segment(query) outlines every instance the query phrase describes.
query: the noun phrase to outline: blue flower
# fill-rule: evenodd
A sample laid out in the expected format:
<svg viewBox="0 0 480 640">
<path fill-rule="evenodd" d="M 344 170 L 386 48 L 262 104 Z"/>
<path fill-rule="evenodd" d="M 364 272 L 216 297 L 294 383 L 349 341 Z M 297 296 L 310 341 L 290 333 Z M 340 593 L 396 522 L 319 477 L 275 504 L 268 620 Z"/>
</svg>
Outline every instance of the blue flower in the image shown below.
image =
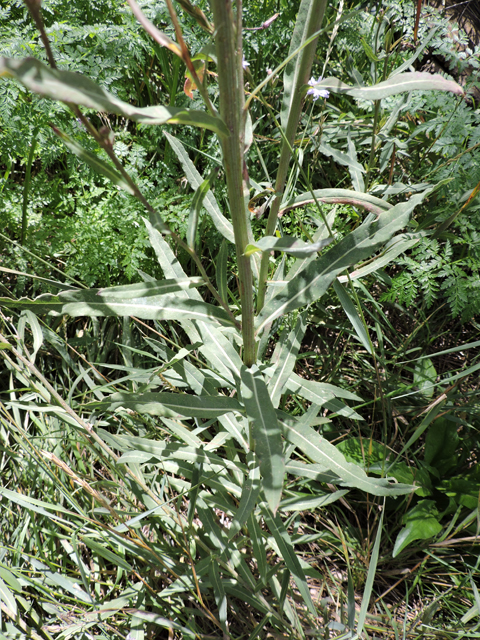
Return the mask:
<svg viewBox="0 0 480 640">
<path fill-rule="evenodd" d="M 250 63 L 245 60 L 245 56 L 243 56 L 242 62 L 242 66 L 244 70 L 247 70 L 247 67 L 250 66 Z"/>
<path fill-rule="evenodd" d="M 323 78 L 320 76 L 317 81 L 313 76 L 309 81 L 308 84 L 311 88 L 307 91 L 307 95 L 312 95 L 315 102 L 319 97 L 323 98 L 329 98 L 329 91 L 327 90 L 316 88 L 315 87 L 316 84 L 320 83 Z"/>
</svg>

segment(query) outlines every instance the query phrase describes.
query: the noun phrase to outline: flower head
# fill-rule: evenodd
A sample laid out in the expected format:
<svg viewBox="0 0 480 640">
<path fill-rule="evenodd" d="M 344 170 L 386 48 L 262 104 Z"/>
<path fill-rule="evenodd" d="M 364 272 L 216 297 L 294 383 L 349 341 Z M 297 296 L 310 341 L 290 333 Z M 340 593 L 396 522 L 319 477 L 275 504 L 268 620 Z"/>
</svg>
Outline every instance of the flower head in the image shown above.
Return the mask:
<svg viewBox="0 0 480 640">
<path fill-rule="evenodd" d="M 312 95 L 315 102 L 319 97 L 325 98 L 329 98 L 329 91 L 317 88 L 314 86 L 317 84 L 323 79 L 321 75 L 317 80 L 313 77 L 309 80 L 308 84 L 311 88 L 307 91 L 307 95 Z"/>
<path fill-rule="evenodd" d="M 245 71 L 249 65 L 250 67 L 250 63 L 245 60 L 245 56 L 243 56 L 242 62 L 242 66 Z"/>
</svg>

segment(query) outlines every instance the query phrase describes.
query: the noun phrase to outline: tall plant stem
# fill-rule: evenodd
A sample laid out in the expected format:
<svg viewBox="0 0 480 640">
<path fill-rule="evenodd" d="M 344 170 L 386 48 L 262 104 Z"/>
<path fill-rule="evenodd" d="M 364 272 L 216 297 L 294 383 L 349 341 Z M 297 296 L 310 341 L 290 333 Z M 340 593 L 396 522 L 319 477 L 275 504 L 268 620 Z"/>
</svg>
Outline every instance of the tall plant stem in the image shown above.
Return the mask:
<svg viewBox="0 0 480 640">
<path fill-rule="evenodd" d="M 244 349 L 243 358 L 245 365 L 250 366 L 256 361 L 256 351 L 254 333 L 254 316 L 253 277 L 250 257 L 243 255 L 250 238 L 250 221 L 248 207 L 248 190 L 244 180 L 244 134 L 243 117 L 244 95 L 242 59 L 242 51 L 238 44 L 236 31 L 241 30 L 241 15 L 239 10 L 235 19 L 231 0 L 210 0 L 216 28 L 215 44 L 218 63 L 218 78 L 220 93 L 220 115 L 231 133 L 221 139 L 231 217 L 234 230 L 239 276 L 240 293 L 242 308 L 242 328 Z"/>
<path fill-rule="evenodd" d="M 284 134 L 275 186 L 275 196 L 270 209 L 266 227 L 265 235 L 273 235 L 276 229 L 278 215 L 284 192 L 295 136 L 300 119 L 305 95 L 304 87 L 307 83 L 310 75 L 318 38 L 317 37 L 299 53 L 300 58 L 294 85 L 292 89 L 292 96 L 288 114 L 288 118 Z M 320 29 L 326 6 L 326 0 L 318 0 L 312 3 L 309 17 L 305 26 L 304 38 L 309 38 Z M 263 252 L 261 261 L 257 299 L 257 313 L 264 307 L 268 274 L 269 252 Z"/>
</svg>

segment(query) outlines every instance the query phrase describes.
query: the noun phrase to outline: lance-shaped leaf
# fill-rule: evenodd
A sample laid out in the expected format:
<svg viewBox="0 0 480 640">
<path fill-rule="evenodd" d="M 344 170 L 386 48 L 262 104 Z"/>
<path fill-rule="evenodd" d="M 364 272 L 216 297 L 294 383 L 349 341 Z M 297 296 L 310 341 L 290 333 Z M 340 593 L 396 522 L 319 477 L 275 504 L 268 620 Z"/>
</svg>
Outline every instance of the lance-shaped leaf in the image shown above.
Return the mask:
<svg viewBox="0 0 480 640">
<path fill-rule="evenodd" d="M 349 166 L 349 170 L 352 180 L 352 184 L 355 191 L 360 192 L 364 192 L 365 186 L 362 174 L 364 171 L 362 166 L 360 170 L 353 166 Z M 348 142 L 348 153 L 351 159 L 358 163 L 356 148 L 350 134 L 350 128 L 348 131 L 347 144 Z"/>
<path fill-rule="evenodd" d="M 214 34 L 214 26 L 210 23 L 201 9 L 195 5 L 190 2 L 190 0 L 177 0 L 178 2 L 187 13 L 192 16 L 199 25 L 199 26 L 210 34 Z"/>
<path fill-rule="evenodd" d="M 145 16 L 135 0 L 128 0 L 131 9 L 136 18 L 153 39 L 160 44 L 182 59 L 183 59 L 182 51 L 180 46 L 165 34 L 157 29 Z"/>
<path fill-rule="evenodd" d="M 301 314 L 298 319 L 295 328 L 284 336 L 277 361 L 269 383 L 268 388 L 273 406 L 278 408 L 285 385 L 291 374 L 294 368 L 301 343 L 306 330 L 306 319 L 305 314 Z"/>
<path fill-rule="evenodd" d="M 255 446 L 255 450 L 259 460 L 265 496 L 273 514 L 277 510 L 281 497 L 284 475 L 284 462 L 282 436 L 273 405 L 266 384 L 256 364 L 249 369 L 243 365 L 241 373 L 241 395 L 247 416 L 251 422 Z"/>
<path fill-rule="evenodd" d="M 260 479 L 260 470 L 256 462 L 254 454 L 250 453 L 248 458 L 249 468 L 249 476 L 245 480 L 243 485 L 241 497 L 238 509 L 231 524 L 228 536 L 230 540 L 238 533 L 247 521 L 249 517 L 256 505 L 261 486 Z"/>
<path fill-rule="evenodd" d="M 381 199 L 368 194 L 344 189 L 321 189 L 313 191 L 315 198 L 320 202 L 331 204 L 349 204 L 353 206 L 362 208 L 377 215 L 392 208 L 392 205 Z M 283 214 L 293 209 L 301 207 L 315 202 L 311 192 L 308 192 L 297 196 L 283 203 L 279 213 Z"/>
<path fill-rule="evenodd" d="M 262 509 L 266 525 L 272 534 L 287 568 L 291 573 L 308 609 L 312 615 L 317 616 L 317 612 L 312 600 L 304 571 L 296 554 L 292 541 L 284 524 L 279 516 L 272 516 L 266 509 Z"/>
<path fill-rule="evenodd" d="M 280 119 L 282 127 L 286 131 L 290 118 L 298 119 L 300 107 L 298 101 L 298 90 L 301 89 L 302 83 L 307 81 L 316 48 L 317 39 L 305 47 L 291 60 L 287 64 L 284 71 L 284 88 Z M 301 47 L 303 43 L 319 29 L 322 21 L 326 3 L 319 0 L 301 0 L 296 19 L 295 26 L 290 42 L 289 56 Z M 296 101 L 295 113 L 291 113 Z"/>
<path fill-rule="evenodd" d="M 363 173 L 366 171 L 361 164 L 357 160 L 353 158 L 351 154 L 347 154 L 339 150 L 334 148 L 330 145 L 326 143 L 320 143 L 318 150 L 324 155 L 328 157 L 332 157 L 336 162 L 344 166 L 346 166 L 351 170 L 355 170 L 356 172 Z"/>
<path fill-rule="evenodd" d="M 397 231 L 405 226 L 414 207 L 421 202 L 428 192 L 414 196 L 407 202 L 399 204 L 383 214 L 375 221 L 361 225 L 340 241 L 337 245 L 309 264 L 267 303 L 257 318 L 257 333 L 274 320 L 293 310 L 319 299 L 326 291 L 335 277 L 345 269 L 370 256 L 378 250 Z"/>
<path fill-rule="evenodd" d="M 210 322 L 227 326 L 233 326 L 233 322 L 227 313 L 222 309 L 213 305 L 189 298 L 182 298 L 177 295 L 159 295 L 151 285 L 156 283 L 142 283 L 138 285 L 129 285 L 122 287 L 115 287 L 112 294 L 109 289 L 78 290 L 62 292 L 58 295 L 44 294 L 33 300 L 23 298 L 19 300 L 13 300 L 9 298 L 0 298 L 0 304 L 8 308 L 23 309 L 29 309 L 38 314 L 49 313 L 53 315 L 88 316 L 92 317 L 97 316 L 103 317 L 134 316 L 142 319 L 159 320 L 178 320 L 182 318 Z M 128 287 L 133 287 L 129 292 Z M 177 291 L 182 289 L 177 287 Z"/>
<path fill-rule="evenodd" d="M 333 286 L 335 291 L 341 303 L 343 308 L 353 327 L 360 341 L 367 351 L 368 353 L 372 354 L 372 347 L 368 332 L 361 319 L 354 304 L 351 299 L 347 291 L 339 281 L 334 279 Z"/>
<path fill-rule="evenodd" d="M 438 74 L 432 74 L 424 72 L 408 72 L 392 76 L 386 80 L 372 86 L 353 87 L 346 84 L 334 77 L 329 77 L 314 85 L 314 89 L 323 89 L 337 93 L 349 95 L 356 98 L 376 101 L 392 95 L 415 90 L 435 90 L 452 92 L 458 95 L 464 95 L 464 91 L 460 85 L 453 81 L 444 78 Z"/>
<path fill-rule="evenodd" d="M 172 148 L 176 154 L 184 170 L 188 181 L 192 188 L 196 190 L 201 186 L 204 181 L 202 177 L 195 167 L 184 147 L 180 141 L 167 132 L 164 132 Z M 203 205 L 210 215 L 215 226 L 220 233 L 230 242 L 234 243 L 234 235 L 232 223 L 224 217 L 220 209 L 211 190 L 206 193 L 203 201 Z"/>
<path fill-rule="evenodd" d="M 350 280 L 356 280 L 384 267 L 399 255 L 418 243 L 421 238 L 421 234 L 402 234 L 395 237 L 385 248 L 378 258 L 359 268 L 349 274 Z M 338 281 L 343 284 L 348 282 L 349 278 L 346 276 L 339 276 Z"/>
<path fill-rule="evenodd" d="M 228 130 L 224 122 L 219 118 L 202 111 L 160 106 L 153 106 L 141 108 L 129 104 L 109 93 L 87 77 L 74 72 L 52 69 L 35 58 L 13 59 L 2 57 L 0 61 L 0 76 L 10 76 L 15 78 L 31 91 L 47 98 L 80 105 L 100 111 L 117 114 L 143 124 L 153 125 L 157 124 L 184 124 L 209 129 L 221 135 L 228 135 Z"/>
<path fill-rule="evenodd" d="M 196 190 L 190 209 L 190 211 L 186 237 L 188 246 L 194 251 L 200 210 L 202 207 L 204 199 L 211 187 L 217 174 L 217 169 L 214 168 L 209 175 Z"/>
<path fill-rule="evenodd" d="M 236 399 L 224 396 L 196 396 L 192 395 L 162 392 L 158 393 L 131 393 L 121 392 L 111 395 L 108 400 L 91 403 L 87 406 L 100 410 L 114 410 L 120 407 L 141 413 L 169 417 L 183 416 L 209 419 L 214 418 L 233 411 L 240 412 L 244 410 Z"/>
<path fill-rule="evenodd" d="M 274 236 L 266 236 L 253 243 L 248 245 L 245 250 L 245 255 L 249 256 L 258 251 L 281 251 L 299 258 L 305 258 L 312 254 L 319 251 L 331 242 L 334 238 L 326 238 L 313 243 L 306 243 L 300 239 L 289 236 L 283 236 L 279 238 Z"/>
<path fill-rule="evenodd" d="M 284 435 L 288 442 L 294 444 L 308 457 L 315 463 L 320 464 L 322 469 L 329 470 L 338 476 L 342 485 L 354 487 L 375 495 L 384 496 L 402 495 L 414 491 L 414 486 L 390 482 L 386 479 L 369 478 L 362 468 L 353 463 L 347 462 L 343 454 L 333 445 L 311 428 L 283 414 L 279 419 Z"/>
<path fill-rule="evenodd" d="M 109 179 L 114 184 L 121 188 L 132 195 L 135 195 L 134 189 L 130 185 L 122 176 L 122 175 L 107 163 L 91 152 L 85 149 L 79 144 L 57 128 L 52 126 L 53 132 L 60 138 L 67 148 L 79 158 L 91 167 L 93 170 Z"/>
</svg>

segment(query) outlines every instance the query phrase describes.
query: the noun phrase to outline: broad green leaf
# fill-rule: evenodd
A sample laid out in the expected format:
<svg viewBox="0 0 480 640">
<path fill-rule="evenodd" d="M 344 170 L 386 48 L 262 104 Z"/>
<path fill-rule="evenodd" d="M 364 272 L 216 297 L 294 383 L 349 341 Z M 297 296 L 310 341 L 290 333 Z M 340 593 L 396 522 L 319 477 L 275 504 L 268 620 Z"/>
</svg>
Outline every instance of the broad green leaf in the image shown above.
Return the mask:
<svg viewBox="0 0 480 640">
<path fill-rule="evenodd" d="M 128 285 L 134 288 L 126 292 L 116 291 L 111 294 L 108 289 L 98 290 L 80 290 L 62 292 L 58 295 L 44 294 L 33 300 L 23 298 L 17 301 L 7 298 L 0 298 L 0 305 L 21 310 L 30 308 L 35 314 L 69 315 L 73 317 L 81 316 L 100 317 L 107 317 L 132 316 L 143 319 L 158 320 L 178 320 L 182 319 L 212 322 L 218 325 L 233 326 L 233 322 L 230 317 L 222 308 L 197 300 L 181 298 L 175 295 L 162 295 L 157 293 L 158 289 L 150 285 L 154 283 L 142 283 L 138 285 Z"/>
<path fill-rule="evenodd" d="M 163 132 L 181 163 L 188 181 L 191 187 L 196 190 L 203 184 L 204 180 L 198 172 L 181 142 L 176 138 L 167 132 Z M 212 192 L 209 189 L 204 198 L 203 205 L 210 215 L 215 226 L 220 233 L 229 241 L 235 243 L 233 228 L 231 221 L 227 220 L 221 211 Z"/>
<path fill-rule="evenodd" d="M 409 511 L 403 518 L 405 526 L 399 533 L 394 546 L 393 557 L 395 557 L 412 542 L 416 540 L 425 540 L 434 537 L 442 530 L 442 526 L 438 520 L 439 515 L 434 500 L 421 500 L 418 504 Z"/>
<path fill-rule="evenodd" d="M 437 375 L 435 367 L 431 359 L 427 358 L 422 359 L 417 361 L 414 371 L 414 383 L 416 387 L 418 387 L 420 393 L 427 398 L 431 398 L 433 396 Z"/>
<path fill-rule="evenodd" d="M 392 235 L 406 224 L 414 207 L 422 201 L 427 194 L 414 195 L 408 202 L 402 203 L 383 213 L 376 221 L 365 223 L 350 233 L 334 247 L 312 262 L 304 269 L 267 303 L 257 318 L 257 333 L 261 331 L 265 325 L 293 310 L 319 299 L 326 291 L 334 279 L 338 275 L 345 269 L 370 256 L 389 240 Z"/>
<path fill-rule="evenodd" d="M 362 208 L 377 215 L 392 208 L 392 205 L 385 201 L 369 194 L 354 191 L 345 189 L 321 189 L 312 191 L 315 197 L 319 202 L 334 204 L 349 204 L 353 206 Z M 315 202 L 311 192 L 307 192 L 282 203 L 279 214 L 283 214 L 295 208 L 301 207 Z"/>
<path fill-rule="evenodd" d="M 361 164 L 357 160 L 353 158 L 351 154 L 347 154 L 338 150 L 334 148 L 330 145 L 326 143 L 321 143 L 318 148 L 319 152 L 328 157 L 332 157 L 334 161 L 341 165 L 346 166 L 350 169 L 361 175 L 365 170 Z"/>
<path fill-rule="evenodd" d="M 255 365 L 249 369 L 243 365 L 241 373 L 241 395 L 248 419 L 251 421 L 256 453 L 260 462 L 260 469 L 262 476 L 262 484 L 267 501 L 274 514 L 277 509 L 281 498 L 284 476 L 284 465 L 283 446 L 281 432 L 273 405 L 267 387 L 258 367 Z"/>
<path fill-rule="evenodd" d="M 452 467 L 456 466 L 457 460 L 457 450 L 460 440 L 457 423 L 449 420 L 447 416 L 442 416 L 433 422 L 430 426 L 425 439 L 425 445 L 424 460 L 426 464 L 435 467 L 441 471 L 444 476 Z"/>
<path fill-rule="evenodd" d="M 317 612 L 311 598 L 310 592 L 304 572 L 296 555 L 295 550 L 290 537 L 282 521 L 279 516 L 273 516 L 267 509 L 263 509 L 262 512 L 267 526 L 274 538 L 277 544 L 283 560 L 288 570 L 290 571 L 308 609 L 312 615 L 317 616 Z"/>
<path fill-rule="evenodd" d="M 333 286 L 335 291 L 345 312 L 351 323 L 359 340 L 369 354 L 373 353 L 368 333 L 359 316 L 356 308 L 347 291 L 339 281 L 334 279 Z"/>
<path fill-rule="evenodd" d="M 295 326 L 293 330 L 287 334 L 283 334 L 283 340 L 280 338 L 280 350 L 278 358 L 268 386 L 272 404 L 276 408 L 279 406 L 282 393 L 284 392 L 284 388 L 295 366 L 296 360 L 306 329 L 306 318 L 305 314 L 301 314 L 298 318 Z"/>
<path fill-rule="evenodd" d="M 337 93 L 349 95 L 356 98 L 375 101 L 392 95 L 415 90 L 435 90 L 452 92 L 458 95 L 464 95 L 464 91 L 460 85 L 453 81 L 444 78 L 438 74 L 432 74 L 424 72 L 408 72 L 392 76 L 388 79 L 370 87 L 352 87 L 346 84 L 334 77 L 330 77 L 323 80 L 315 85 L 315 89 L 324 89 Z"/>
<path fill-rule="evenodd" d="M 170 417 L 181 416 L 203 418 L 213 418 L 234 411 L 242 412 L 243 408 L 237 400 L 224 396 L 198 396 L 163 392 L 157 393 L 130 393 L 120 392 L 112 395 L 107 401 L 89 403 L 89 406 L 98 410 L 114 410 L 120 407 L 141 413 Z"/>
<path fill-rule="evenodd" d="M 375 495 L 402 495 L 411 492 L 414 487 L 397 483 L 392 483 L 385 479 L 369 478 L 361 467 L 346 461 L 342 453 L 333 445 L 311 428 L 294 422 L 290 417 L 286 419 L 280 418 L 280 423 L 284 430 L 284 435 L 287 441 L 299 447 L 313 462 L 318 463 L 326 470 L 330 470 L 338 476 L 342 485 L 354 487 Z"/>
<path fill-rule="evenodd" d="M 31 91 L 47 98 L 80 105 L 100 111 L 120 115 L 142 124 L 154 125 L 165 124 L 181 124 L 195 126 L 209 129 L 221 135 L 229 135 L 228 129 L 222 120 L 205 112 L 164 106 L 136 107 L 119 99 L 102 88 L 90 79 L 78 73 L 53 69 L 34 58 L 16 59 L 0 57 L 0 76 L 9 76 L 15 78 Z"/>
<path fill-rule="evenodd" d="M 288 236 L 283 236 L 279 238 L 272 236 L 264 236 L 263 238 L 248 245 L 245 250 L 245 255 L 248 256 L 259 251 L 281 251 L 299 258 L 305 258 L 319 251 L 331 242 L 333 238 L 323 239 L 313 243 L 306 243 L 300 239 Z"/>
<path fill-rule="evenodd" d="M 95 154 L 85 149 L 77 142 L 55 127 L 51 126 L 53 130 L 69 150 L 99 174 L 104 176 L 116 185 L 131 195 L 135 195 L 135 191 L 119 172 Z"/>
</svg>

